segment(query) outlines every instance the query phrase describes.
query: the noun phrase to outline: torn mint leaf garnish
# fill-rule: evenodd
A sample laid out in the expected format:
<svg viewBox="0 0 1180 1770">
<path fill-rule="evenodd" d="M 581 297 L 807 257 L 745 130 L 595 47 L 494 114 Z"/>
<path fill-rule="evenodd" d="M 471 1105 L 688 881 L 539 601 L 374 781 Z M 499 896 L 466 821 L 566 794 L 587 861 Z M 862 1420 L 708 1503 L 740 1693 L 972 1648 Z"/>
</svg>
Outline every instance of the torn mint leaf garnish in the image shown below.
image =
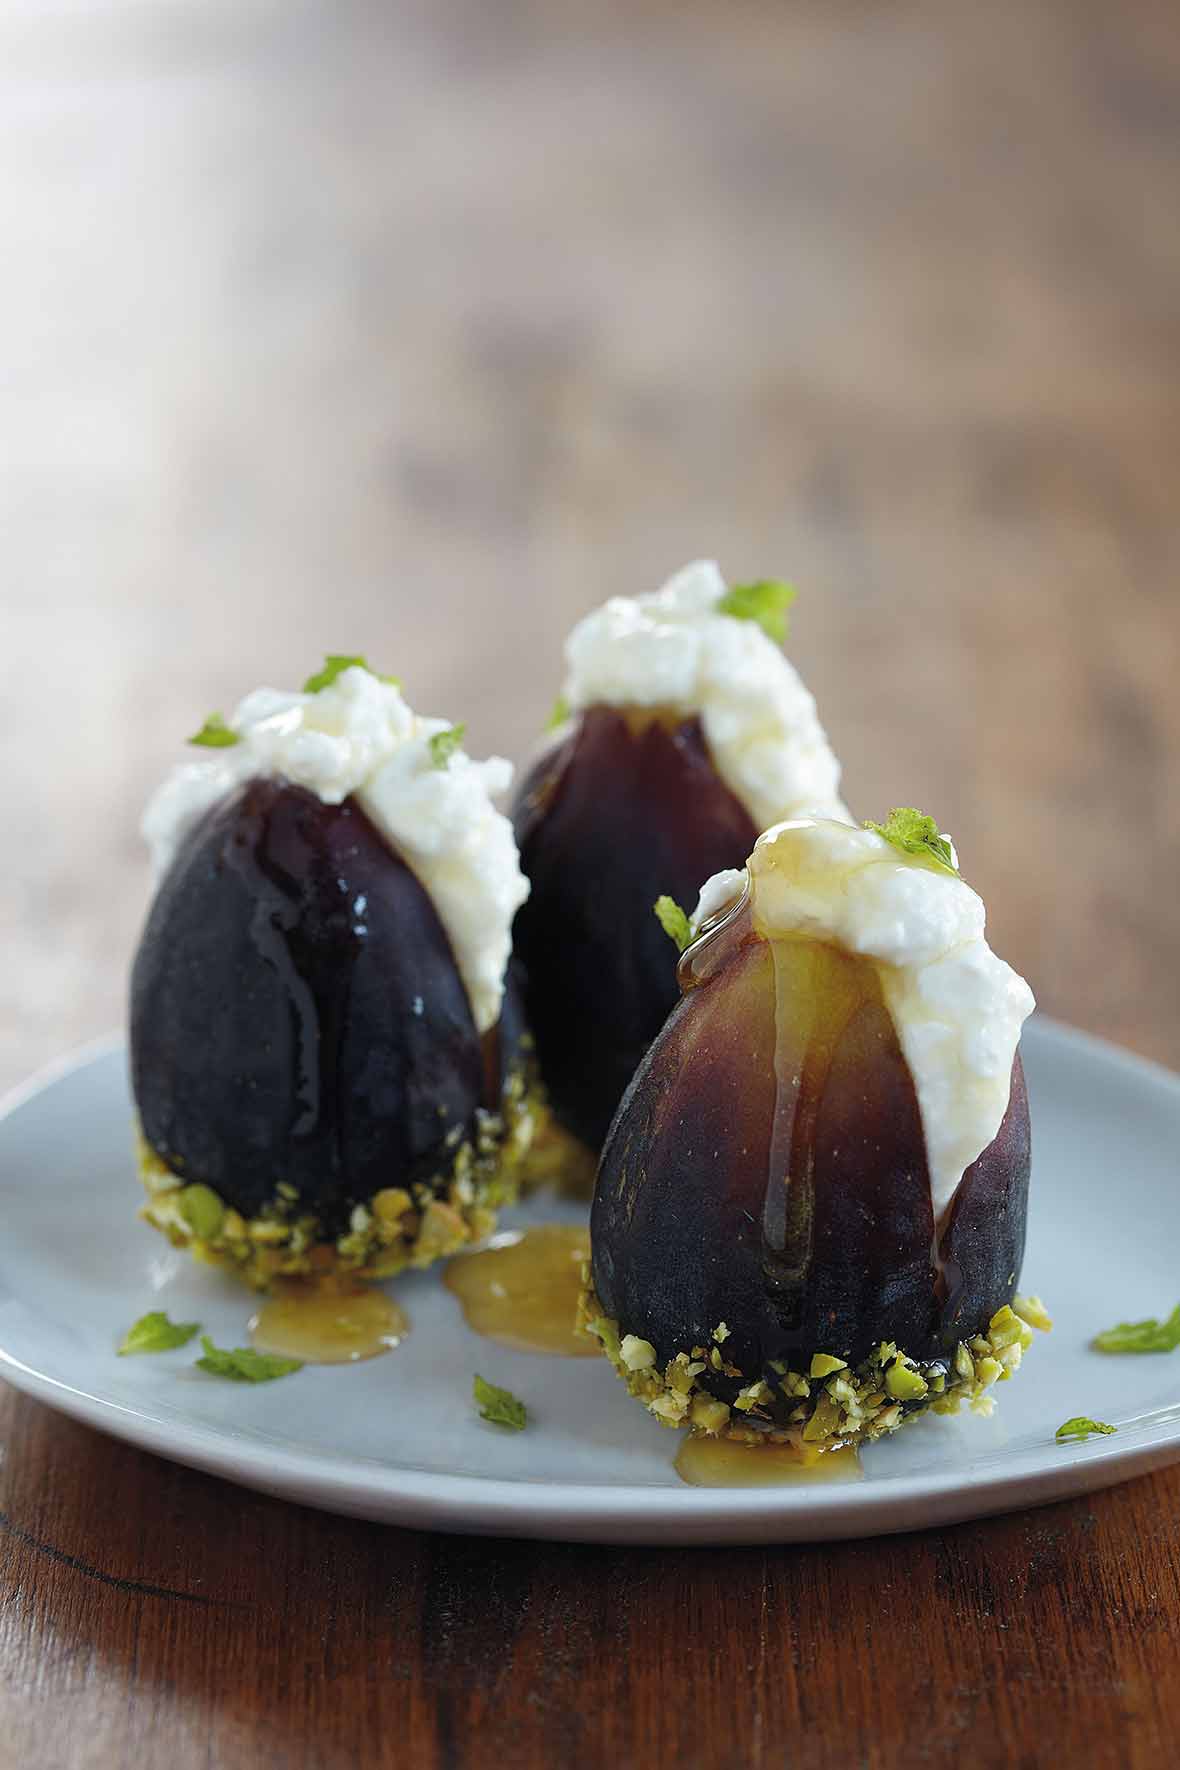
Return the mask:
<svg viewBox="0 0 1180 1770">
<path fill-rule="evenodd" d="M 118 1347 L 118 1355 L 123 1356 L 137 1354 L 158 1353 L 178 1348 L 188 1343 L 199 1330 L 199 1323 L 173 1323 L 166 1312 L 154 1311 L 146 1314 L 137 1320 L 128 1331 Z"/>
</svg>

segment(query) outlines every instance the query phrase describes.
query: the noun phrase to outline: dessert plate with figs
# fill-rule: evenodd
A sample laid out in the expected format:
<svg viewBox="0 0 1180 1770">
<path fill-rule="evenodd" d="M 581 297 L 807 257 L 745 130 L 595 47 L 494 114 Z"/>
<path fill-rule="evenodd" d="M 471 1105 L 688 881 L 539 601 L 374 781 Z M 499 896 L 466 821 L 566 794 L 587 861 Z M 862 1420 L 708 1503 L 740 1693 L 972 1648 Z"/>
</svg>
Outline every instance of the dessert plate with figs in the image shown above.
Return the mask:
<svg viewBox="0 0 1180 1770">
<path fill-rule="evenodd" d="M 600 1356 L 565 1356 L 566 1346 L 528 1350 L 574 1303 L 586 1204 L 539 1190 L 500 1217 L 502 1279 L 468 1284 L 461 1252 L 444 1271 L 411 1271 L 377 1286 L 403 1317 L 397 1349 L 342 1366 L 313 1364 L 264 1384 L 227 1381 L 199 1367 L 200 1338 L 152 1357 L 116 1355 L 133 1319 L 155 1311 L 199 1329 L 218 1348 L 242 1346 L 258 1302 L 235 1278 L 127 1222 L 128 1167 L 134 1120 L 124 1048 L 114 1042 L 42 1077 L 8 1101 L 0 1124 L 0 1373 L 9 1383 L 83 1422 L 158 1454 L 272 1494 L 377 1521 L 455 1531 L 608 1542 L 713 1543 L 834 1539 L 916 1529 L 1049 1501 L 1111 1484 L 1180 1457 L 1180 1352 L 1111 1357 L 1092 1350 L 1093 1337 L 1116 1322 L 1167 1316 L 1177 1298 L 1174 1252 L 1180 1238 L 1174 1155 L 1180 1138 L 1180 1078 L 1037 1015 L 1026 1027 L 1021 1045 L 1037 1140 L 1023 1283 L 1043 1293 L 1054 1317 L 992 1415 L 928 1416 L 853 1455 L 779 1468 L 769 1450 L 746 1455 L 749 1466 L 715 1476 L 684 1468 L 683 1437 L 643 1412 Z M 523 1430 L 482 1418 L 472 1392 L 476 1375 L 524 1404 Z M 549 1287 L 529 1282 L 528 1227 L 565 1226 L 548 1234 Z M 1082 1415 L 1117 1431 L 1059 1443 L 1057 1428 Z M 497 1290 L 512 1294 L 517 1280 L 527 1295 L 511 1319 L 497 1319 Z M 554 1253 L 569 1273 L 553 1280 Z"/>
<path fill-rule="evenodd" d="M 383 1521 L 467 1531 L 656 1543 L 815 1539 L 919 1528 L 1086 1490 L 1180 1455 L 1180 1309 L 1172 1289 L 1180 1080 L 1043 1020 L 1027 982 L 990 945 L 985 907 L 941 824 L 911 805 L 859 821 L 815 702 L 783 650 L 793 590 L 773 579 L 729 587 L 713 561 L 694 561 L 654 593 L 611 597 L 572 629 L 555 714 L 506 807 L 512 764 L 467 753 L 464 724 L 416 712 L 395 678 L 335 653 L 296 690 L 261 687 L 196 731 L 144 811 L 155 886 L 130 976 L 128 1044 L 89 1054 L 14 1098 L 0 1120 L 0 1374 L 56 1407 L 161 1454 L 274 1493 Z"/>
</svg>

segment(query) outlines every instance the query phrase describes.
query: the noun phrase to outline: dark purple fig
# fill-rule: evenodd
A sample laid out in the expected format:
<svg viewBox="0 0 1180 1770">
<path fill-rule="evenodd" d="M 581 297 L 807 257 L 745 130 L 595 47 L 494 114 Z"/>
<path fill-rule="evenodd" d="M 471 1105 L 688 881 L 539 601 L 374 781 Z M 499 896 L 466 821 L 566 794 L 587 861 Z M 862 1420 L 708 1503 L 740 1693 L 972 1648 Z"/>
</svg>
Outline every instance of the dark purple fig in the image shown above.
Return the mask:
<svg viewBox="0 0 1180 1770">
<path fill-rule="evenodd" d="M 488 1112 L 499 1110 L 503 1068 L 495 1031 L 481 1042 L 444 927 L 426 890 L 353 799 L 331 806 L 300 786 L 261 777 L 250 781 L 208 814 L 188 837 L 155 897 L 134 966 L 131 1003 L 131 1075 L 145 1141 L 163 1168 L 248 1220 L 264 1215 L 304 1224 L 300 1237 L 331 1242 L 348 1235 L 376 1195 L 438 1193 L 451 1180 L 458 1150 L 478 1147 Z M 506 1053 L 518 1061 L 522 1030 L 514 1000 L 504 1018 Z"/>
<path fill-rule="evenodd" d="M 579 717 L 572 732 L 542 756 L 522 784 L 513 817 L 524 871 L 531 881 L 531 895 L 516 917 L 515 948 L 526 972 L 526 1007 L 551 1105 L 562 1126 L 597 1151 L 634 1070 L 678 999 L 675 950 L 652 913 L 656 898 L 667 893 L 691 911 L 702 883 L 716 871 L 743 864 L 757 833 L 750 816 L 718 775 L 709 756 L 698 719 L 594 706 Z"/>
<path fill-rule="evenodd" d="M 686 953 L 680 965 L 684 996 L 639 1068 L 604 1146 L 592 1213 L 594 1311 L 640 1345 L 635 1370 L 663 1371 L 676 1356 L 705 1349 L 692 1392 L 729 1403 L 745 1394 L 742 1428 L 805 1425 L 836 1365 L 858 1394 L 851 1414 L 814 1436 L 862 1436 L 857 1409 L 879 1390 L 870 1414 L 888 1430 L 902 1412 L 969 1386 L 966 1367 L 1028 1334 L 1022 1322 L 1005 1314 L 994 1346 L 963 1359 L 961 1343 L 983 1335 L 1014 1294 L 1023 1256 L 1030 1161 L 1029 1114 L 1020 1058 L 1015 1057 L 1009 1106 L 996 1138 L 968 1169 L 937 1237 L 919 1102 L 872 962 L 802 935 L 767 939 L 755 931 L 748 903 Z M 905 1354 L 890 1375 L 882 1344 Z M 657 1379 L 640 1374 L 649 1403 Z M 749 1406 L 750 1385 L 764 1385 Z"/>
</svg>

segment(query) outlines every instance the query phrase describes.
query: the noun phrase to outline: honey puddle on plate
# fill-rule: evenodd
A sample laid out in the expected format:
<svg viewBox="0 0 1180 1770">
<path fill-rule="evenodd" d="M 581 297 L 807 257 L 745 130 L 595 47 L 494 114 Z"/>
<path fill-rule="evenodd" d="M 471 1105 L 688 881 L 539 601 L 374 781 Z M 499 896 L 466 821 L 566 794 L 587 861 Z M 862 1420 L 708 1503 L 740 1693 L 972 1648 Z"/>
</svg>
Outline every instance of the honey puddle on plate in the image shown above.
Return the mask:
<svg viewBox="0 0 1180 1770">
<path fill-rule="evenodd" d="M 484 1251 L 457 1256 L 447 1264 L 445 1286 L 458 1298 L 469 1326 L 475 1331 L 517 1350 L 576 1357 L 598 1357 L 598 1343 L 575 1334 L 576 1309 L 581 1288 L 581 1268 L 589 1256 L 589 1236 L 587 1228 L 550 1224 L 498 1237 Z"/>
<path fill-rule="evenodd" d="M 251 1343 L 258 1351 L 320 1364 L 341 1364 L 369 1359 L 396 1348 L 409 1330 L 409 1319 L 401 1308 L 378 1289 L 338 1279 L 280 1281 L 250 1323 Z"/>
<path fill-rule="evenodd" d="M 673 1465 L 683 1481 L 691 1485 L 715 1487 L 757 1487 L 861 1480 L 863 1471 L 855 1447 L 819 1453 L 790 1446 L 750 1446 L 728 1440 L 694 1434 L 684 1438 Z"/>
</svg>

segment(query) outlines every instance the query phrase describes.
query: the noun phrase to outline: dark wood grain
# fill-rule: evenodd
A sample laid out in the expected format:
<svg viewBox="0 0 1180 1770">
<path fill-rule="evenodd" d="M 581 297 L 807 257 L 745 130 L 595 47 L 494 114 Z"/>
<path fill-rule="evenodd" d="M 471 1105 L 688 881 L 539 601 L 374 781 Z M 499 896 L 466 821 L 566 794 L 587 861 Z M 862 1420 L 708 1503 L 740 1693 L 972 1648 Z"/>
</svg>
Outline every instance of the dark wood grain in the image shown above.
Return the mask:
<svg viewBox="0 0 1180 1770">
<path fill-rule="evenodd" d="M 610 588 L 643 588 L 694 553 L 716 553 L 734 575 L 789 572 L 802 588 L 792 645 L 845 762 L 847 797 L 867 816 L 901 799 L 939 811 L 988 901 L 997 946 L 1034 980 L 1043 1007 L 1180 1066 L 1180 589 L 1180 33 L 1171 1 L 747 0 L 176 0 L 13 3 L 0 14 L 0 811 L 0 1080 L 117 1021 L 147 883 L 135 818 L 182 732 L 260 678 L 297 679 L 324 649 L 362 649 L 401 672 L 416 700 L 466 720 L 476 744 L 522 756 L 552 701 L 565 627 Z M 722 1551 L 609 1550 L 432 1538 L 324 1517 L 228 1487 L 108 1442 L 0 1389 L 0 1765 L 90 1769 L 357 1765 L 546 1770 L 1141 1767 L 1173 1763 L 1180 1724 L 1180 1473 L 1163 1473 L 1083 1501 L 931 1534 L 822 1548 Z"/>
</svg>

